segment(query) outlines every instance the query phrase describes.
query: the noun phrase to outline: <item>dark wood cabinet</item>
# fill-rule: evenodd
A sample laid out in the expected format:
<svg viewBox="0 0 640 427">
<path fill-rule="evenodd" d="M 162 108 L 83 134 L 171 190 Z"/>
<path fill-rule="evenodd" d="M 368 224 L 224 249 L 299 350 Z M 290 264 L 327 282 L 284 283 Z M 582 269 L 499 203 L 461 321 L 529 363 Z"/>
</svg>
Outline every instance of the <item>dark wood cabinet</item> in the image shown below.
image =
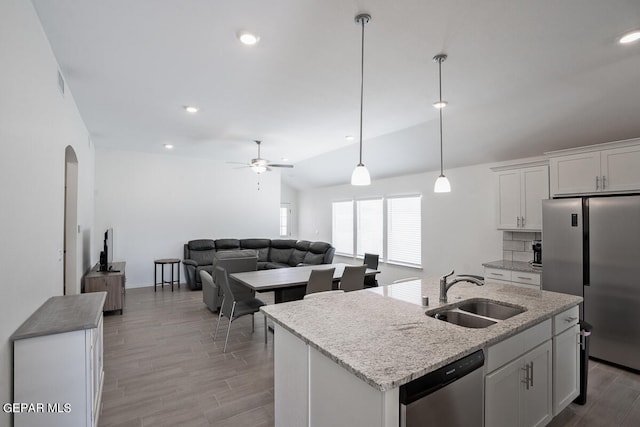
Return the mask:
<svg viewBox="0 0 640 427">
<path fill-rule="evenodd" d="M 114 311 L 119 310 L 122 315 L 123 309 L 126 276 L 125 275 L 125 262 L 116 262 L 112 264 L 113 271 L 103 272 L 99 271 L 99 264 L 96 264 L 89 273 L 84 276 L 83 283 L 83 293 L 106 291 L 107 293 L 103 311 Z"/>
</svg>

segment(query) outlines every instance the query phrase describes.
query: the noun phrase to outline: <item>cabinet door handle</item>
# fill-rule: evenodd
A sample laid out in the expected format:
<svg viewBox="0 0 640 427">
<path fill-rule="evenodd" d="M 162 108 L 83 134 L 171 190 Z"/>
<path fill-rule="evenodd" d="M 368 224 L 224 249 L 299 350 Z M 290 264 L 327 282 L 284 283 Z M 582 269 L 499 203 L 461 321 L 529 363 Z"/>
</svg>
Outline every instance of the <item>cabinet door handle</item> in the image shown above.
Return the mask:
<svg viewBox="0 0 640 427">
<path fill-rule="evenodd" d="M 599 176 L 596 176 L 596 190 L 599 190 Z"/>
<path fill-rule="evenodd" d="M 529 277 L 517 276 L 518 279 L 527 280 L 531 280 L 533 279 Z"/>
<path fill-rule="evenodd" d="M 517 228 L 520 228 L 520 218 L 521 217 L 517 216 Z"/>
<path fill-rule="evenodd" d="M 530 370 L 530 386 L 532 387 L 534 386 L 533 381 L 534 372 L 533 369 L 534 367 L 533 360 L 530 365 L 531 365 Z"/>
<path fill-rule="evenodd" d="M 605 185 L 606 180 L 605 182 L 605 177 L 603 174 L 602 179 L 602 188 L 604 191 L 606 184 Z"/>
<path fill-rule="evenodd" d="M 565 321 L 569 323 L 573 322 L 578 319 L 576 318 L 578 317 L 569 317 L 565 318 Z"/>
<path fill-rule="evenodd" d="M 522 227 L 525 227 L 525 217 L 521 217 L 521 221 Z"/>
<path fill-rule="evenodd" d="M 504 276 L 504 274 L 500 273 L 490 273 L 491 275 L 500 276 Z"/>
</svg>

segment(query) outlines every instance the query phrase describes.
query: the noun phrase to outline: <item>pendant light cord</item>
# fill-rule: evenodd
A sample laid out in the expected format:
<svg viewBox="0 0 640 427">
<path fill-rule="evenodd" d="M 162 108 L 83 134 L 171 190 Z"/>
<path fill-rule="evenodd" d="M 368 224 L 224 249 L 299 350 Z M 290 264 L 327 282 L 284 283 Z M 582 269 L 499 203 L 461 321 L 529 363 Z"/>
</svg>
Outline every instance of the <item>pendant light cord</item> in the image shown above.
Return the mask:
<svg viewBox="0 0 640 427">
<path fill-rule="evenodd" d="M 361 44 L 361 82 L 360 105 L 360 132 L 359 155 L 359 162 L 358 166 L 363 165 L 362 160 L 362 140 L 363 118 L 363 91 L 364 69 L 364 34 L 365 18 L 361 16 L 360 21 L 362 27 Z"/>
<path fill-rule="evenodd" d="M 441 106 L 439 109 L 440 132 L 440 140 L 441 174 L 439 175 L 443 176 L 443 144 L 442 127 L 443 129 L 442 120 L 442 113 L 443 107 Z M 439 70 L 439 101 L 442 105 L 442 86 L 441 69 L 442 60 L 440 59 L 438 60 Z"/>
</svg>

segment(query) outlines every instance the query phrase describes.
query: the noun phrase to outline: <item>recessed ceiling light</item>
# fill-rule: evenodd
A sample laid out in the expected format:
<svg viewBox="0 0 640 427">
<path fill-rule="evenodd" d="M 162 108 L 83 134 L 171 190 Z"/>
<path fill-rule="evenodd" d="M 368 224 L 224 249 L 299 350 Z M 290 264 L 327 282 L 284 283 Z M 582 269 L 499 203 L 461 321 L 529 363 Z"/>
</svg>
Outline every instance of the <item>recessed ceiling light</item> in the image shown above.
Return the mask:
<svg viewBox="0 0 640 427">
<path fill-rule="evenodd" d="M 353 141 L 355 139 L 354 136 L 350 135 L 346 135 L 348 136 L 345 136 L 345 139 L 348 141 Z"/>
<path fill-rule="evenodd" d="M 285 161 L 285 162 L 289 161 L 289 159 L 285 157 L 283 157 L 282 156 L 281 161 Z"/>
<path fill-rule="evenodd" d="M 164 148 L 167 149 L 172 149 L 175 147 L 171 144 L 164 144 Z"/>
<path fill-rule="evenodd" d="M 432 104 L 434 108 L 440 109 L 445 108 L 447 105 L 448 104 L 447 101 L 441 100 L 442 101 L 437 101 Z"/>
<path fill-rule="evenodd" d="M 246 45 L 253 45 L 257 44 L 260 39 L 260 37 L 252 33 L 246 31 L 242 31 L 237 34 L 237 36 L 241 43 L 245 44 Z"/>
<path fill-rule="evenodd" d="M 197 113 L 199 110 L 199 108 L 192 106 L 184 106 L 185 111 L 192 114 Z"/>
<path fill-rule="evenodd" d="M 622 44 L 626 44 L 634 42 L 638 40 L 640 40 L 640 30 L 638 30 L 626 34 L 620 38 L 619 42 Z"/>
</svg>

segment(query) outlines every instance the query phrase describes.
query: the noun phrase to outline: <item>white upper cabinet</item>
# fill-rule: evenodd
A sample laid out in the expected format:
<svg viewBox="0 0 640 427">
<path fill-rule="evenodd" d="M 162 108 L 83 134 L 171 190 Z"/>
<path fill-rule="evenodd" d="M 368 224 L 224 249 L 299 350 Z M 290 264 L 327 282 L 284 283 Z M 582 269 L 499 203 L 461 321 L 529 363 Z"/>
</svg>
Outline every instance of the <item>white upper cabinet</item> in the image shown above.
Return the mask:
<svg viewBox="0 0 640 427">
<path fill-rule="evenodd" d="M 601 144 L 577 149 L 565 150 L 547 153 L 550 158 L 550 180 L 552 196 L 563 195 L 627 192 L 640 190 L 640 139 Z"/>
<path fill-rule="evenodd" d="M 542 199 L 549 199 L 549 174 L 547 165 L 536 166 L 507 169 L 505 167 L 493 168 L 496 172 L 498 190 L 498 229 L 536 231 L 541 231 L 541 219 L 542 213 L 541 209 Z"/>
</svg>

